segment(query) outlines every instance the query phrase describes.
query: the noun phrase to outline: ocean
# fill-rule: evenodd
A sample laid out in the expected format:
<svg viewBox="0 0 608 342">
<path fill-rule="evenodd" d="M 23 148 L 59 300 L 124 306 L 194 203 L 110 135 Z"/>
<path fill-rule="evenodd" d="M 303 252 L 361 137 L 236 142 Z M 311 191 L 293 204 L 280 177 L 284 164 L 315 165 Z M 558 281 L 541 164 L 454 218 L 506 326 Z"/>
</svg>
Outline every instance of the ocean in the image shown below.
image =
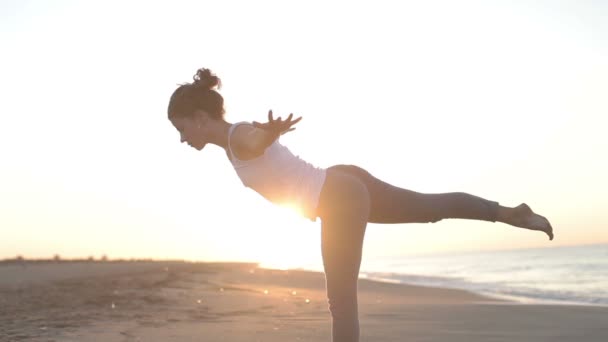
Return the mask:
<svg viewBox="0 0 608 342">
<path fill-rule="evenodd" d="M 484 295 L 515 300 L 524 303 L 597 305 L 608 306 L 608 244 L 595 245 L 514 250 L 504 251 L 455 253 L 436 255 L 396 257 L 364 260 L 361 267 L 360 277 L 388 282 L 413 284 L 436 287 L 463 289 Z"/>
</svg>

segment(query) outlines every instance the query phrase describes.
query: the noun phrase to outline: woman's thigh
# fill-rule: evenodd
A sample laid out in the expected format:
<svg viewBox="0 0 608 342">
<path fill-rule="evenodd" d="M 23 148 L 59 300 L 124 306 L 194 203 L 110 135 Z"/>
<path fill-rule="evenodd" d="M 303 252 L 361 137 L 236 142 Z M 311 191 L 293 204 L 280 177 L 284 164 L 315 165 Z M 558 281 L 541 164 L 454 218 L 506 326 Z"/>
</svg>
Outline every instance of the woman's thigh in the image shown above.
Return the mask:
<svg viewBox="0 0 608 342">
<path fill-rule="evenodd" d="M 319 214 L 322 224 L 322 255 L 326 276 L 328 296 L 331 304 L 332 300 L 344 303 L 340 298 L 348 297 L 352 305 L 353 299 L 356 308 L 356 286 L 362 254 L 363 241 L 369 213 L 369 206 L 370 202 L 367 188 L 358 178 L 330 167 L 327 174 L 326 181 L 321 194 L 319 206 Z"/>
<path fill-rule="evenodd" d="M 434 210 L 432 203 L 432 195 L 401 188 L 383 181 L 370 174 L 367 170 L 355 165 L 341 165 L 334 165 L 332 168 L 348 174 L 360 180 L 367 188 L 370 200 L 370 210 L 368 222 L 373 223 L 394 223 L 433 222 L 439 220 Z"/>
<path fill-rule="evenodd" d="M 497 214 L 498 202 L 492 201 L 463 192 L 439 193 L 422 193 L 398 187 L 383 181 L 373 176 L 363 168 L 353 165 L 336 165 L 334 168 L 358 178 L 367 188 L 370 200 L 370 209 L 368 222 L 373 223 L 423 223 L 436 222 L 446 218 L 457 218 L 483 220 L 494 222 Z"/>
<path fill-rule="evenodd" d="M 326 178 L 319 199 L 317 211 L 319 217 L 334 220 L 338 219 L 343 220 L 357 220 L 361 216 L 369 213 L 370 201 L 370 195 L 367 186 L 361 178 L 345 169 L 340 165 L 336 165 L 328 168 Z"/>
</svg>

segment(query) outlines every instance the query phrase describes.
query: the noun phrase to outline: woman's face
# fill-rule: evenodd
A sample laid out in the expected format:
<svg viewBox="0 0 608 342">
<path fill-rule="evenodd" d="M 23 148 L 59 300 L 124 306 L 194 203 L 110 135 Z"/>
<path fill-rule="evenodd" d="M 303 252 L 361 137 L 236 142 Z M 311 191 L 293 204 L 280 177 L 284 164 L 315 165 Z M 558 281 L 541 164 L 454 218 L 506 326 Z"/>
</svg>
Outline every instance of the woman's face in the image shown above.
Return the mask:
<svg viewBox="0 0 608 342">
<path fill-rule="evenodd" d="M 190 146 L 200 151 L 204 148 L 207 142 L 205 138 L 205 133 L 200 120 L 192 117 L 176 117 L 171 119 L 171 121 L 180 134 L 180 142 L 187 142 L 189 146 Z"/>
</svg>

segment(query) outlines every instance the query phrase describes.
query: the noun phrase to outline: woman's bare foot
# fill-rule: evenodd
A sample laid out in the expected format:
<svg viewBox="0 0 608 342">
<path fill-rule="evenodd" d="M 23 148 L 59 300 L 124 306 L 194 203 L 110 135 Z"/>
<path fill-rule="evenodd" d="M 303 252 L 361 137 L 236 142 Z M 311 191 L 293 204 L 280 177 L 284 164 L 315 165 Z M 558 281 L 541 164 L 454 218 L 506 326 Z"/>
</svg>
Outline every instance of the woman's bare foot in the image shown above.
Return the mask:
<svg viewBox="0 0 608 342">
<path fill-rule="evenodd" d="M 532 230 L 536 230 L 545 232 L 549 237 L 550 240 L 553 240 L 553 229 L 551 225 L 548 220 L 544 217 L 533 212 L 527 204 L 523 203 L 518 206 L 509 210 L 510 212 L 508 216 L 504 222 L 511 225 Z"/>
</svg>

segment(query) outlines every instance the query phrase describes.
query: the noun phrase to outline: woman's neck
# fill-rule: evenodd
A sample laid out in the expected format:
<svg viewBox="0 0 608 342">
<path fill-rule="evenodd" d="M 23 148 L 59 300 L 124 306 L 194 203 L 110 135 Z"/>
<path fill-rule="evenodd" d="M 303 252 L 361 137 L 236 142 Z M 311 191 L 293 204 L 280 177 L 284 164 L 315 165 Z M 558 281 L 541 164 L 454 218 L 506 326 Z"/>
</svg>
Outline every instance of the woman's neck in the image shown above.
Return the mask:
<svg viewBox="0 0 608 342">
<path fill-rule="evenodd" d="M 209 143 L 211 143 L 221 147 L 227 150 L 228 142 L 228 136 L 229 130 L 232 124 L 223 120 L 214 120 L 209 122 L 210 127 L 208 133 L 208 139 Z"/>
</svg>

